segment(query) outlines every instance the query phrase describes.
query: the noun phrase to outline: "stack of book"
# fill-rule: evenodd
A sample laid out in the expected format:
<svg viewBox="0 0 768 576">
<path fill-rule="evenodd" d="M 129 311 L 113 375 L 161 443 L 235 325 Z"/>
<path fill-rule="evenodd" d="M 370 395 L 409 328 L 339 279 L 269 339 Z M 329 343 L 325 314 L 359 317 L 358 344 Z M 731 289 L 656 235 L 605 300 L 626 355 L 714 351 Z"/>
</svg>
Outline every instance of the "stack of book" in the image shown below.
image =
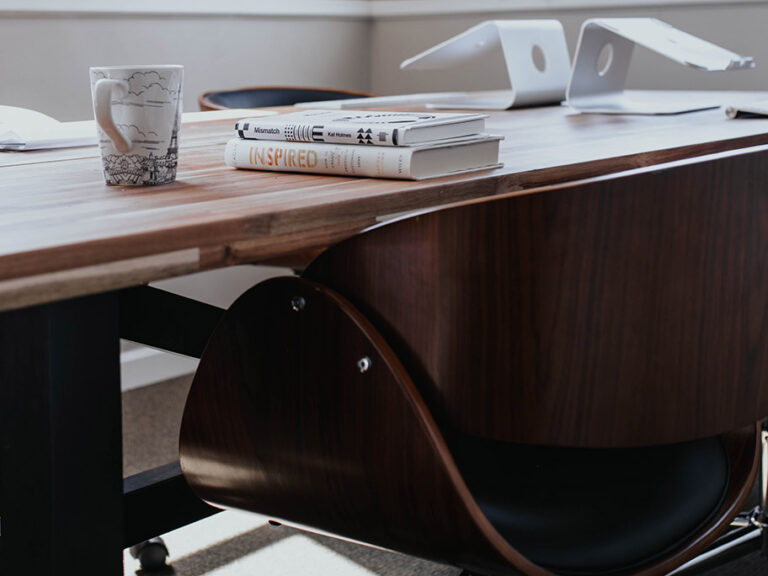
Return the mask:
<svg viewBox="0 0 768 576">
<path fill-rule="evenodd" d="M 499 167 L 499 137 L 483 133 L 486 114 L 333 110 L 304 110 L 287 114 L 239 120 L 236 125 L 237 137 L 228 142 L 225 153 L 226 164 L 237 168 L 407 179 L 421 179 Z"/>
</svg>

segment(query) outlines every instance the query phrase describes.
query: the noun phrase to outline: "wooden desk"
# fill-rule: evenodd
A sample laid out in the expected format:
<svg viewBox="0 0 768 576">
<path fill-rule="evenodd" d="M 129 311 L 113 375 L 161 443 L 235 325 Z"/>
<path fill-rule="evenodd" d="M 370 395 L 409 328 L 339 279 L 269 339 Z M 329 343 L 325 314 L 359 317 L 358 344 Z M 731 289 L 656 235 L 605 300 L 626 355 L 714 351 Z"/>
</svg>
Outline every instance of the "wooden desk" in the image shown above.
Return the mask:
<svg viewBox="0 0 768 576">
<path fill-rule="evenodd" d="M 667 117 L 577 115 L 560 106 L 491 113 L 487 130 L 506 136 L 501 149 L 502 169 L 417 182 L 232 170 L 223 164 L 223 146 L 233 133 L 231 120 L 199 123 L 183 126 L 178 181 L 161 187 L 125 188 L 105 186 L 97 148 L 1 154 L 0 164 L 0 310 L 131 285 L 210 268 L 261 261 L 340 240 L 393 215 L 471 199 L 525 191 L 535 187 L 576 180 L 728 150 L 768 144 L 768 120 L 727 120 L 722 109 Z M 766 96 L 753 93 L 739 96 L 750 99 Z"/>
<path fill-rule="evenodd" d="M 495 195 L 531 193 L 539 187 L 755 146 L 768 145 L 768 120 L 727 120 L 721 110 L 666 117 L 576 115 L 560 107 L 492 113 L 487 130 L 504 135 L 501 169 L 419 182 L 378 180 L 231 170 L 223 165 L 223 146 L 232 133 L 232 121 L 197 122 L 183 126 L 178 182 L 155 188 L 117 188 L 104 185 L 96 148 L 0 154 L 0 311 L 0 397 L 0 563 L 12 573 L 57 574 L 84 558 L 92 559 L 95 572 L 117 574 L 122 570 L 120 550 L 137 538 L 152 535 L 206 513 L 204 508 L 171 517 L 161 508 L 156 515 L 136 502 L 163 504 L 163 486 L 181 490 L 176 470 L 159 470 L 130 481 L 130 504 L 122 486 L 118 339 L 130 326 L 138 333 L 148 326 L 134 326 L 134 312 L 167 313 L 164 303 L 144 301 L 132 286 L 167 277 L 235 264 L 264 261 L 336 242 L 393 215 Z M 173 341 L 170 349 L 197 354 L 201 345 L 152 335 L 154 344 Z M 217 312 L 203 306 L 200 332 L 215 322 Z M 766 98 L 768 93 L 725 96 L 724 101 Z M 193 319 L 181 315 L 172 320 L 194 329 Z M 136 520 L 138 510 L 150 517 Z"/>
</svg>

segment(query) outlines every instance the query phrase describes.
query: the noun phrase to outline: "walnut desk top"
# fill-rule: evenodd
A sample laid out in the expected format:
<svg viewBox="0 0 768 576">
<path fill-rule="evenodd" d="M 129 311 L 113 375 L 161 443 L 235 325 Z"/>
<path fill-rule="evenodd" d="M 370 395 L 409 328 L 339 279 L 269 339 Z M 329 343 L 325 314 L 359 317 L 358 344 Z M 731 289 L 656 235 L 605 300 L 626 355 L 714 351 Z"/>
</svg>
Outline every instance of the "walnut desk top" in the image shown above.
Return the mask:
<svg viewBox="0 0 768 576">
<path fill-rule="evenodd" d="M 562 106 L 493 112 L 487 122 L 487 131 L 505 136 L 500 153 L 504 168 L 418 182 L 236 170 L 224 166 L 223 145 L 233 134 L 233 120 L 187 121 L 182 129 L 178 177 L 176 183 L 157 187 L 109 187 L 104 184 L 97 147 L 30 152 L 0 152 L 0 310 L 115 289 L 206 269 L 268 260 L 336 242 L 393 215 L 495 195 L 527 192 L 536 188 L 747 147 L 768 145 L 768 120 L 727 120 L 722 109 L 672 116 L 620 116 L 576 114 Z M 768 98 L 768 93 L 730 93 L 723 96 L 723 103 Z"/>
</svg>

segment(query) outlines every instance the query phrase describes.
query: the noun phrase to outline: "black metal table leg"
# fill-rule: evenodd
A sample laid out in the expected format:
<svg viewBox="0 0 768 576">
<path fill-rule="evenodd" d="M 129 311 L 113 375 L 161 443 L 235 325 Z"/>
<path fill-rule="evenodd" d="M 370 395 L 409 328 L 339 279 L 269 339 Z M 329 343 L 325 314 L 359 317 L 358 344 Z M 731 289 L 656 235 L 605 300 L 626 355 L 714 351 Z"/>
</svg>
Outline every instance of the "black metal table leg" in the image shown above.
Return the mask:
<svg viewBox="0 0 768 576">
<path fill-rule="evenodd" d="M 48 576 L 76 574 L 122 575 L 123 516 L 122 505 L 123 487 L 117 294 L 109 293 L 0 313 L 0 564 L 3 573 Z"/>
</svg>

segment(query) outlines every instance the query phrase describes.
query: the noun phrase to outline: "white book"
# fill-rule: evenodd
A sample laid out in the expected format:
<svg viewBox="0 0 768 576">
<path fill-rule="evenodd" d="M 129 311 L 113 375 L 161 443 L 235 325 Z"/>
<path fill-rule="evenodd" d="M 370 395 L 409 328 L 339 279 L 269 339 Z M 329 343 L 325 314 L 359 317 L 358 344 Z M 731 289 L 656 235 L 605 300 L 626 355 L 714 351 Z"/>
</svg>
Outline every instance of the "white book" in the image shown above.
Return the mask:
<svg viewBox="0 0 768 576">
<path fill-rule="evenodd" d="M 225 151 L 225 163 L 235 168 L 328 174 L 359 177 L 389 178 L 418 180 L 472 171 L 499 167 L 499 150 L 500 136 L 478 135 L 474 137 L 449 140 L 440 143 L 405 147 L 379 147 L 364 145 L 345 145 L 322 143 L 277 142 L 234 138 L 228 142 Z"/>
<path fill-rule="evenodd" d="M 391 146 L 405 146 L 433 141 L 467 136 L 484 132 L 486 114 L 372 111 L 336 110 L 304 110 L 262 118 L 246 118 L 236 122 L 236 131 L 241 138 L 265 140 Z"/>
</svg>

